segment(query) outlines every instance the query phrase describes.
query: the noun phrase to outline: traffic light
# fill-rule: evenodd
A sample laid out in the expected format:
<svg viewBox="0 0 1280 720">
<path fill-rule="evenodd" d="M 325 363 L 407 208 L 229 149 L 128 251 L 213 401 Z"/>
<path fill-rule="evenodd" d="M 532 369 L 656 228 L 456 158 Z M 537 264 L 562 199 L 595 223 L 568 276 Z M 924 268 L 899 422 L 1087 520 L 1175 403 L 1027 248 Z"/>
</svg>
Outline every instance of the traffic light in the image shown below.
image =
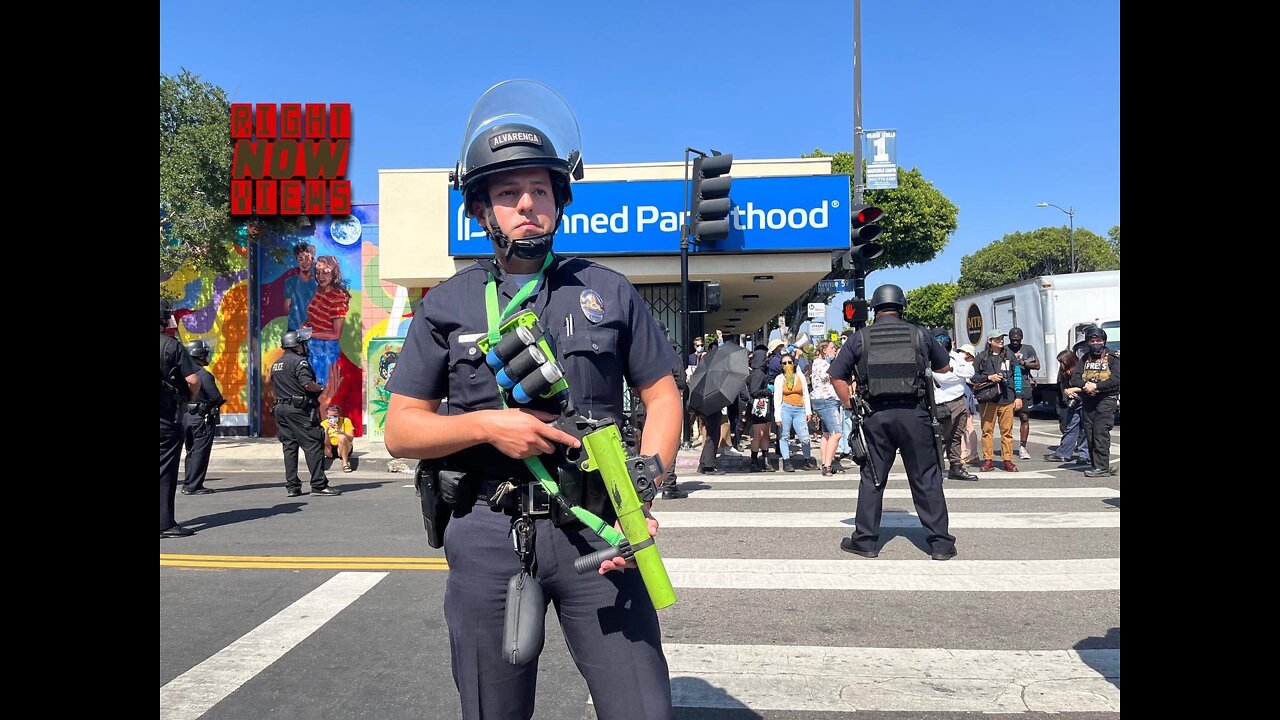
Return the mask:
<svg viewBox="0 0 1280 720">
<path fill-rule="evenodd" d="M 846 323 L 852 325 L 865 324 L 868 318 L 868 305 L 866 300 L 861 298 L 846 300 L 843 304 L 843 316 Z"/>
<path fill-rule="evenodd" d="M 732 180 L 727 174 L 731 169 L 733 157 L 731 153 L 708 156 L 698 156 L 693 163 L 691 235 L 694 243 L 715 242 L 728 237 L 730 225 L 728 217 L 731 207 L 729 192 Z"/>
<path fill-rule="evenodd" d="M 883 253 L 883 246 L 873 241 L 884 231 L 879 222 L 883 219 L 884 213 L 882 209 L 866 204 L 858 204 L 853 206 L 851 213 L 851 232 L 850 255 L 855 262 L 860 261 L 864 262 L 874 259 Z"/>
<path fill-rule="evenodd" d="M 719 281 L 703 281 L 694 283 L 690 308 L 692 312 L 718 312 L 722 306 L 722 300 L 721 285 Z"/>
</svg>

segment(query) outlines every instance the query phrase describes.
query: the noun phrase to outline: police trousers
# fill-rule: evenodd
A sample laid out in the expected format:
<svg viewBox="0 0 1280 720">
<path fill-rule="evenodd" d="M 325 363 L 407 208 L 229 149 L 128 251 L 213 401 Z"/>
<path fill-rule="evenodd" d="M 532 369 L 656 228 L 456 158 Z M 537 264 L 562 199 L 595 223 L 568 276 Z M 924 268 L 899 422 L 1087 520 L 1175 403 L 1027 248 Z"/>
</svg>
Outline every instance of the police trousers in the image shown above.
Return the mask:
<svg viewBox="0 0 1280 720">
<path fill-rule="evenodd" d="M 175 518 L 175 497 L 177 489 L 178 468 L 182 446 L 182 427 L 177 420 L 160 419 L 160 531 L 166 530 L 177 524 Z"/>
<path fill-rule="evenodd" d="M 275 404 L 274 415 L 278 425 L 279 439 L 283 446 L 286 489 L 301 489 L 301 481 L 298 474 L 298 451 L 300 445 L 304 452 L 310 477 L 311 490 L 319 490 L 328 487 L 328 480 L 323 467 L 323 441 L 324 431 L 320 428 L 311 411 L 297 408 L 289 404 Z"/>
<path fill-rule="evenodd" d="M 572 658 L 585 679 L 598 715 L 603 720 L 670 720 L 673 716 L 668 667 L 662 650 L 658 619 L 637 569 L 578 575 L 573 568 L 574 560 L 607 544 L 581 525 L 557 528 L 547 519 L 535 520 L 535 573 L 549 602 L 553 604 Z M 445 530 L 445 550 L 449 568 L 444 608 L 449 631 L 453 677 L 460 695 L 462 715 L 466 720 L 526 720 L 533 716 L 538 658 L 522 666 L 511 665 L 503 656 L 502 647 L 507 583 L 522 568 L 509 536 L 511 517 L 491 510 L 482 498 L 470 513 L 452 519 Z"/>
<path fill-rule="evenodd" d="M 902 456 L 915 509 L 921 524 L 926 529 L 926 540 L 934 552 L 948 552 L 955 549 L 955 537 L 949 533 L 949 516 L 943 491 L 941 470 L 937 456 L 928 411 L 918 407 L 875 410 L 864 420 L 870 463 L 862 464 L 853 543 L 861 549 L 874 549 L 879 537 L 884 491 L 896 451 Z"/>
</svg>

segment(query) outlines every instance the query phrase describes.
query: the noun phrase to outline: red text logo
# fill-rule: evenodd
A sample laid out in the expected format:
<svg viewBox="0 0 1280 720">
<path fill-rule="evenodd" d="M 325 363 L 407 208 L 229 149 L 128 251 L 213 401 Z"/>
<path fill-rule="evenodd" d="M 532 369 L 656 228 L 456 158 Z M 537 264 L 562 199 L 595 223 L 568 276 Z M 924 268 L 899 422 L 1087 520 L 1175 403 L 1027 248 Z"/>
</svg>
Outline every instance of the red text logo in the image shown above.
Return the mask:
<svg viewBox="0 0 1280 720">
<path fill-rule="evenodd" d="M 231 172 L 231 215 L 349 215 L 351 211 L 351 188 L 346 176 L 351 142 L 351 111 L 349 103 L 321 104 L 262 104 L 236 103 L 231 106 L 230 127 L 234 150 Z"/>
</svg>

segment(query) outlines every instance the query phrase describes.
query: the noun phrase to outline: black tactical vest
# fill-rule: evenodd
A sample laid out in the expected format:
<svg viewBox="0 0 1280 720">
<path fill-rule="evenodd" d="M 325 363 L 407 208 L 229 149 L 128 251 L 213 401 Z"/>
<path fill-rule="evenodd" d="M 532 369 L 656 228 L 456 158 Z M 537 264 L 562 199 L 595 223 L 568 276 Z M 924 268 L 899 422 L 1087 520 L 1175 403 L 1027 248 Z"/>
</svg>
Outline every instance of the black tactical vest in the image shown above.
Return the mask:
<svg viewBox="0 0 1280 720">
<path fill-rule="evenodd" d="M 862 348 L 858 365 L 859 385 L 862 396 L 871 403 L 914 400 L 923 397 L 925 370 L 928 362 L 920 346 L 918 329 L 910 323 L 889 321 L 876 323 L 859 331 L 862 338 Z"/>
</svg>

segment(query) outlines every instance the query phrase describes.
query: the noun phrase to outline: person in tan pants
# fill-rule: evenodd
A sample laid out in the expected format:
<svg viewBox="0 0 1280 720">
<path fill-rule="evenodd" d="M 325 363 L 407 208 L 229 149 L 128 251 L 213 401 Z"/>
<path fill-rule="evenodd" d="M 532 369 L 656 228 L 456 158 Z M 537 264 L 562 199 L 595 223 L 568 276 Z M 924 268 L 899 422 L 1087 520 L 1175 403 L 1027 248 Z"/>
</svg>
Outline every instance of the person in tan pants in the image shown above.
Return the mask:
<svg viewBox="0 0 1280 720">
<path fill-rule="evenodd" d="M 1022 399 L 1015 394 L 1013 378 L 1012 356 L 1004 350 L 1004 332 L 994 328 L 988 335 L 988 347 L 975 358 L 975 369 L 974 380 L 980 382 L 984 380 L 996 383 L 1000 391 L 994 400 L 980 403 L 983 463 L 980 469 L 984 472 L 994 470 L 994 444 L 993 435 L 998 422 L 1001 434 L 1002 469 L 1009 472 L 1017 472 L 1019 468 L 1014 463 L 1013 424 L 1014 414 L 1021 407 Z"/>
</svg>

